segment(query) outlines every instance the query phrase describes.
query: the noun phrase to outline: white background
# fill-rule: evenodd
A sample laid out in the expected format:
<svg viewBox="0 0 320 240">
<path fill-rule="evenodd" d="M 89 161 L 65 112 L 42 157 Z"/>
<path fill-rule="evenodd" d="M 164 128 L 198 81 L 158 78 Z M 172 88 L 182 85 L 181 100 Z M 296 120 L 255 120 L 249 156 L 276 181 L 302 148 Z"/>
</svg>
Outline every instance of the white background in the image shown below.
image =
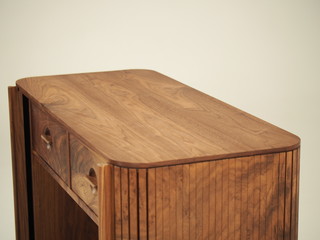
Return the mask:
<svg viewBox="0 0 320 240">
<path fill-rule="evenodd" d="M 299 235 L 301 240 L 317 240 L 320 235 L 320 195 L 319 191 L 320 177 L 319 139 L 320 133 L 320 1 L 303 0 L 233 1 L 173 0 L 149 1 L 94 1 L 0 0 L 0 79 L 1 83 L 0 104 L 1 108 L 0 137 L 0 240 L 14 239 L 13 198 L 7 89 L 7 85 L 14 85 L 17 79 L 28 76 L 138 68 L 154 69 L 296 134 L 302 138 L 301 164 Z"/>
</svg>

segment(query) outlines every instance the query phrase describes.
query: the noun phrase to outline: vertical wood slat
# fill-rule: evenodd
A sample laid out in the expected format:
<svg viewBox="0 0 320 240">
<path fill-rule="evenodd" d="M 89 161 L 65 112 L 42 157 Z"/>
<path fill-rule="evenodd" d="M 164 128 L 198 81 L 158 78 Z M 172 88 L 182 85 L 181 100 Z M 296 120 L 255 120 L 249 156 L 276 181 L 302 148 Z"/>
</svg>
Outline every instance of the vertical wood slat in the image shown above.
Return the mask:
<svg viewBox="0 0 320 240">
<path fill-rule="evenodd" d="M 163 195 L 163 185 L 162 181 L 163 177 L 163 168 L 156 168 L 156 212 L 156 240 L 160 240 L 163 239 Z"/>
<path fill-rule="evenodd" d="M 130 234 L 129 227 L 129 191 L 128 180 L 129 182 L 128 175 L 128 169 L 126 168 L 121 168 L 121 206 L 122 230 L 122 239 L 125 240 L 129 240 L 129 232 Z"/>
<path fill-rule="evenodd" d="M 229 191 L 228 193 L 229 185 L 229 166 L 228 162 L 225 162 L 221 161 L 222 165 L 222 196 L 221 221 L 221 239 L 224 240 L 229 240 L 228 237 L 229 227 L 228 223 L 229 223 L 229 210 L 228 206 L 229 198 Z"/>
<path fill-rule="evenodd" d="M 296 240 L 297 232 L 297 219 L 298 209 L 297 196 L 298 186 L 299 161 L 298 150 L 292 152 L 239 158 L 148 169 L 129 169 L 114 167 L 114 181 L 115 209 L 120 209 L 120 214 L 115 213 L 115 239 L 191 239 L 226 239 L 230 240 L 245 239 L 285 239 Z"/>
<path fill-rule="evenodd" d="M 129 179 L 129 186 L 128 184 L 129 192 L 129 232 L 130 240 L 137 240 L 138 238 L 138 208 L 137 210 L 138 202 L 138 187 L 137 178 L 138 178 L 136 169 L 128 169 Z"/>
<path fill-rule="evenodd" d="M 104 240 L 114 240 L 114 217 L 113 219 L 114 213 L 114 183 L 113 166 L 108 164 L 109 165 L 105 165 L 99 166 L 98 184 L 99 188 L 99 226 L 99 239 Z"/>
<path fill-rule="evenodd" d="M 253 201 L 253 229 L 252 238 L 255 239 L 259 239 L 260 219 L 260 215 L 259 217 L 260 211 L 260 201 L 259 203 L 261 190 L 260 185 L 261 185 L 260 178 L 260 167 L 261 157 L 262 156 L 258 155 L 254 157 L 254 178 Z"/>
<path fill-rule="evenodd" d="M 203 240 L 205 240 L 209 239 L 209 231 L 210 227 L 209 218 L 210 190 L 210 163 L 208 162 L 204 162 L 203 165 L 203 203 L 202 208 L 203 214 L 202 212 L 203 220 Z"/>
<path fill-rule="evenodd" d="M 235 177 L 236 181 L 235 188 L 235 212 L 234 216 L 235 220 L 235 239 L 240 239 L 241 231 L 241 161 L 240 161 L 237 159 L 236 158 L 235 165 Z"/>
<path fill-rule="evenodd" d="M 236 180 L 236 176 L 235 169 L 236 171 L 235 159 L 230 159 L 228 162 L 229 173 L 228 174 L 228 195 L 229 201 L 228 199 L 229 217 L 228 225 L 229 229 L 228 240 L 235 240 L 235 198 Z"/>
<path fill-rule="evenodd" d="M 196 167 L 195 171 L 196 179 L 195 184 L 196 182 L 195 193 L 196 197 L 195 198 L 196 202 L 195 203 L 195 217 L 196 225 L 195 232 L 196 240 L 202 240 L 202 231 L 203 221 L 202 223 L 203 217 L 202 213 L 203 214 L 202 210 L 203 204 L 203 163 L 199 163 L 195 164 Z"/>
<path fill-rule="evenodd" d="M 177 189 L 176 170 L 177 166 L 173 166 L 168 168 L 169 172 L 169 184 L 170 190 L 165 193 L 169 195 L 169 218 L 166 220 L 169 224 L 169 236 L 168 240 L 170 239 L 173 240 L 177 239 L 177 192 L 176 187 Z"/>
<path fill-rule="evenodd" d="M 142 240 L 146 240 L 148 235 L 148 227 L 147 204 L 147 185 L 148 179 L 147 170 L 145 169 L 139 169 L 138 172 L 138 178 L 139 198 L 138 197 L 139 204 L 138 208 L 139 212 L 139 239 Z M 134 238 L 129 238 L 132 239 Z"/>
<path fill-rule="evenodd" d="M 148 170 L 148 190 L 147 188 L 148 196 L 148 239 L 156 239 L 156 192 L 156 169 L 154 168 Z"/>
<path fill-rule="evenodd" d="M 190 184 L 190 197 L 189 195 L 190 201 L 189 207 L 190 209 L 190 228 L 189 232 L 190 236 L 190 240 L 192 240 L 196 239 L 196 230 L 197 226 L 196 219 L 196 187 L 197 189 L 196 182 L 196 166 L 195 164 L 191 164 L 189 165 L 190 169 L 190 174 L 189 178 Z"/>
<path fill-rule="evenodd" d="M 298 158 L 299 158 L 298 154 L 298 150 L 294 150 L 293 152 L 292 161 L 292 201 L 291 220 L 291 239 L 293 240 L 297 239 L 298 217 L 298 181 Z"/>
<path fill-rule="evenodd" d="M 182 165 L 177 165 L 179 166 L 176 166 L 176 188 L 177 192 L 176 201 L 177 212 L 176 210 L 177 218 L 177 224 L 176 228 L 177 230 L 176 239 L 183 239 L 183 194 L 183 187 L 184 189 L 183 182 L 183 169 Z"/>
<path fill-rule="evenodd" d="M 163 203 L 162 207 L 163 215 L 163 239 L 170 239 L 170 178 L 169 167 L 163 167 L 163 177 L 162 181 L 163 193 L 162 191 L 163 197 Z"/>
<path fill-rule="evenodd" d="M 287 152 L 286 159 L 286 169 L 285 174 L 286 172 L 285 179 L 285 204 L 284 223 L 284 240 L 292 240 L 290 239 L 291 231 L 291 210 L 292 190 L 292 152 Z"/>
<path fill-rule="evenodd" d="M 210 224 L 209 231 L 209 240 L 215 240 L 215 235 L 216 215 L 216 203 L 215 199 L 216 195 L 216 180 L 215 182 L 216 174 L 216 161 L 211 161 L 209 164 L 210 173 L 209 182 L 210 182 L 209 186 L 209 226 Z"/>
<path fill-rule="evenodd" d="M 28 191 L 27 170 L 25 154 L 26 154 L 25 149 L 24 121 L 23 112 L 23 101 L 22 96 L 18 91 L 17 87 L 8 87 L 9 106 L 10 114 L 11 140 L 12 158 L 14 189 L 15 222 L 16 226 L 16 239 L 21 240 L 28 240 L 30 236 L 29 225 L 29 215 L 30 215 L 28 207 Z"/>
<path fill-rule="evenodd" d="M 278 216 L 279 212 L 279 201 L 278 203 L 279 195 L 279 168 L 280 154 L 274 154 L 273 163 L 273 169 L 272 188 L 272 200 L 271 205 L 273 210 L 272 215 L 272 239 L 277 239 L 278 235 L 278 228 L 279 224 L 278 220 L 279 220 Z"/>
<path fill-rule="evenodd" d="M 297 149 L 296 158 L 296 175 L 295 177 L 297 182 L 296 191 L 296 196 L 295 194 L 296 202 L 296 213 L 294 217 L 295 219 L 295 235 L 293 236 L 293 240 L 298 240 L 298 230 L 299 212 L 299 192 L 300 174 L 300 149 L 301 148 Z"/>
<path fill-rule="evenodd" d="M 286 178 L 286 153 L 280 153 L 279 158 L 279 175 L 278 179 L 279 183 L 278 190 L 278 234 L 278 240 L 283 240 L 284 238 L 284 231 L 285 227 L 284 226 L 285 206 L 285 190 L 286 186 L 285 182 Z"/>
<path fill-rule="evenodd" d="M 241 235 L 241 239 L 247 239 L 248 221 L 248 160 L 250 159 L 246 158 L 242 158 L 240 159 L 241 163 L 241 206 L 240 213 L 241 225 L 240 229 Z"/>
<path fill-rule="evenodd" d="M 254 206 L 255 208 L 254 201 L 254 189 L 256 180 L 255 177 L 255 158 L 253 157 L 251 157 L 247 159 L 248 168 L 247 177 L 247 187 L 248 195 L 247 193 L 248 202 L 247 207 L 248 211 L 247 218 L 247 239 L 252 239 L 253 237 L 254 223 Z"/>
<path fill-rule="evenodd" d="M 222 195 L 223 191 L 222 186 L 222 168 L 223 162 L 221 161 L 216 161 L 216 170 L 215 175 L 216 173 L 215 184 L 215 198 L 216 206 L 215 219 L 216 217 L 215 226 L 215 239 L 217 240 L 221 240 L 222 220 L 222 214 L 221 210 L 223 205 L 222 204 Z"/>
<path fill-rule="evenodd" d="M 260 223 L 259 236 L 261 240 L 269 240 L 267 239 L 266 238 L 266 219 L 267 199 L 267 162 L 266 157 L 264 154 L 260 159 L 260 183 L 261 181 L 260 188 L 261 189 L 260 196 L 260 209 L 259 213 Z"/>
<path fill-rule="evenodd" d="M 182 239 L 189 240 L 190 238 L 190 166 L 191 165 L 187 164 L 186 165 L 182 165 L 182 175 L 183 173 L 182 180 L 183 189 L 182 192 L 182 208 L 183 213 L 182 220 L 182 225 L 183 230 L 182 235 Z"/>
<path fill-rule="evenodd" d="M 266 226 L 266 239 L 272 239 L 272 216 L 273 212 L 272 203 L 272 197 L 273 191 L 272 191 L 273 167 L 272 169 L 273 163 L 273 155 L 266 155 L 266 176 L 267 180 L 266 185 L 266 206 L 265 210 Z"/>
<path fill-rule="evenodd" d="M 122 211 L 121 192 L 121 170 L 120 168 L 115 166 L 114 169 L 114 182 L 115 206 L 115 239 L 117 240 L 121 240 L 122 238 Z"/>
</svg>

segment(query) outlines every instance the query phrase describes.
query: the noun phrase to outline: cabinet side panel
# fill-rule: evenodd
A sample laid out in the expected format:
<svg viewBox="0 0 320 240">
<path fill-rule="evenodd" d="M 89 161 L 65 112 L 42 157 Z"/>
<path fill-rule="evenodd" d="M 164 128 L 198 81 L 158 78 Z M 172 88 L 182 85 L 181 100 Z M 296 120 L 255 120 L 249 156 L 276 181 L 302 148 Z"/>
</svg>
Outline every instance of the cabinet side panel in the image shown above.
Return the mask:
<svg viewBox="0 0 320 240">
<path fill-rule="evenodd" d="M 10 116 L 11 138 L 12 160 L 13 174 L 14 190 L 15 212 L 16 235 L 16 239 L 21 240 L 28 240 L 32 231 L 29 230 L 31 218 L 29 217 L 30 213 L 28 207 L 28 191 L 27 170 L 26 161 L 24 125 L 23 106 L 23 98 L 16 87 L 9 87 L 8 90 L 9 102 Z"/>
<path fill-rule="evenodd" d="M 197 163 L 147 169 L 121 169 L 121 194 L 115 191 L 116 197 L 121 195 L 119 208 L 122 215 L 120 223 L 122 232 L 116 239 L 128 239 L 127 231 L 131 233 L 135 231 L 133 223 L 138 220 L 138 233 L 139 239 L 173 239 L 177 240 L 194 239 L 202 240 L 207 239 L 216 240 L 220 239 L 235 240 L 244 239 L 248 240 L 263 239 L 281 239 L 296 240 L 297 232 L 299 154 L 297 150 L 292 152 L 252 156 Z M 138 188 L 138 202 L 130 196 L 135 192 L 134 188 Z M 126 220 L 128 206 L 130 221 Z M 135 171 L 138 171 L 138 179 L 135 179 Z M 135 240 L 135 234 L 128 237 Z M 138 204 L 138 217 L 135 208 Z M 123 228 L 127 228 L 124 235 Z M 125 192 L 129 189 L 129 195 Z"/>
</svg>

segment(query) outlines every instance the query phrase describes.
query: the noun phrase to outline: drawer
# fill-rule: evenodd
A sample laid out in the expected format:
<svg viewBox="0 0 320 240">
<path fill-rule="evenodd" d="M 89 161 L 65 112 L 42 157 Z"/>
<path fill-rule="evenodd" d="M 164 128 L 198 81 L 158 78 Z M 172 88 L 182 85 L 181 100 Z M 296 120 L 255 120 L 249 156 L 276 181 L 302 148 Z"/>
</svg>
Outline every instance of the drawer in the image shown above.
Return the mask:
<svg viewBox="0 0 320 240">
<path fill-rule="evenodd" d="M 75 137 L 70 133 L 70 150 L 71 172 L 71 187 L 74 192 L 83 200 L 96 215 L 98 215 L 98 193 L 99 189 L 98 182 L 98 165 L 107 161 L 95 153 L 88 148 L 83 144 Z"/>
<path fill-rule="evenodd" d="M 68 150 L 68 135 L 66 130 L 62 126 L 46 113 L 37 106 L 32 104 L 31 111 L 32 137 L 32 142 L 33 148 L 47 163 L 59 176 L 65 183 L 69 185 L 69 181 L 70 177 L 69 175 Z"/>
</svg>

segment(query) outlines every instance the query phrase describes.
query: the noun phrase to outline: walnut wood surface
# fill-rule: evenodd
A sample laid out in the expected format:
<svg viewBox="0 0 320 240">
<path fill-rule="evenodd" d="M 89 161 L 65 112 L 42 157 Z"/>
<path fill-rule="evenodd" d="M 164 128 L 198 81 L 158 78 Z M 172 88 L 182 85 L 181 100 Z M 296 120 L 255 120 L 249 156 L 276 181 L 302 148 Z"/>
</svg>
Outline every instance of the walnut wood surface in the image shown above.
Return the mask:
<svg viewBox="0 0 320 240">
<path fill-rule="evenodd" d="M 115 230 L 114 222 L 115 210 L 114 193 L 115 189 L 114 180 L 114 167 L 108 164 L 99 165 L 98 184 L 100 189 L 99 194 L 99 240 L 114 240 Z"/>
<path fill-rule="evenodd" d="M 99 172 L 98 165 L 106 162 L 106 160 L 102 158 L 90 150 L 72 135 L 70 135 L 70 154 L 71 176 L 71 187 L 74 192 L 94 211 L 97 216 L 98 214 L 98 195 L 101 187 L 97 184 L 97 180 Z M 93 176 L 93 182 L 87 177 L 90 177 L 90 173 L 91 171 L 95 173 L 95 176 Z M 97 189 L 94 189 L 94 184 L 97 185 Z"/>
<path fill-rule="evenodd" d="M 98 227 L 80 207 L 77 203 L 72 200 L 69 196 L 40 164 L 40 162 L 44 161 L 35 155 L 33 155 L 32 167 L 33 187 L 34 220 L 35 232 L 35 239 L 38 240 L 58 240 L 56 239 L 65 240 L 69 239 L 86 240 L 98 240 Z"/>
<path fill-rule="evenodd" d="M 35 105 L 31 105 L 31 115 L 32 137 L 33 149 L 35 149 L 39 155 L 43 158 L 58 175 L 60 177 L 69 185 L 70 174 L 69 161 L 68 157 L 69 153 L 68 147 L 69 145 L 68 141 L 67 132 L 62 126 L 55 121 L 46 113 L 41 110 Z M 41 136 L 45 136 L 46 129 L 50 131 L 50 139 L 51 143 L 48 150 L 47 145 L 41 137 Z"/>
<path fill-rule="evenodd" d="M 197 163 L 146 169 L 131 169 L 114 167 L 114 207 L 115 239 L 147 239 L 152 240 L 156 239 L 177 240 L 195 239 L 204 240 L 258 240 L 283 239 L 297 240 L 298 186 L 299 150 L 286 152 Z"/>
<path fill-rule="evenodd" d="M 136 167 L 147 167 L 160 166 L 199 161 L 289 151 L 298 148 L 300 143 L 299 138 L 287 132 L 209 96 L 156 72 L 147 70 L 129 70 L 123 71 L 80 74 L 27 78 L 16 82 L 23 92 L 38 104 L 71 132 L 92 149 L 103 155 L 109 162 L 119 166 Z"/>
<path fill-rule="evenodd" d="M 96 213 L 74 192 L 57 174 L 48 164 L 46 161 L 41 158 L 37 152 L 33 151 L 32 154 L 39 160 L 38 162 L 42 167 L 56 182 L 73 200 L 91 219 L 93 221 L 98 225 L 98 217 Z"/>
<path fill-rule="evenodd" d="M 28 204 L 28 189 L 31 189 L 28 185 L 27 172 L 26 156 L 25 147 L 25 132 L 24 128 L 23 105 L 22 95 L 18 91 L 16 87 L 9 87 L 8 90 L 9 102 L 10 116 L 11 138 L 12 160 L 13 175 L 14 191 L 15 213 L 16 235 L 16 239 L 21 240 L 26 240 L 30 239 L 30 224 L 29 219 L 31 219 Z"/>
</svg>

